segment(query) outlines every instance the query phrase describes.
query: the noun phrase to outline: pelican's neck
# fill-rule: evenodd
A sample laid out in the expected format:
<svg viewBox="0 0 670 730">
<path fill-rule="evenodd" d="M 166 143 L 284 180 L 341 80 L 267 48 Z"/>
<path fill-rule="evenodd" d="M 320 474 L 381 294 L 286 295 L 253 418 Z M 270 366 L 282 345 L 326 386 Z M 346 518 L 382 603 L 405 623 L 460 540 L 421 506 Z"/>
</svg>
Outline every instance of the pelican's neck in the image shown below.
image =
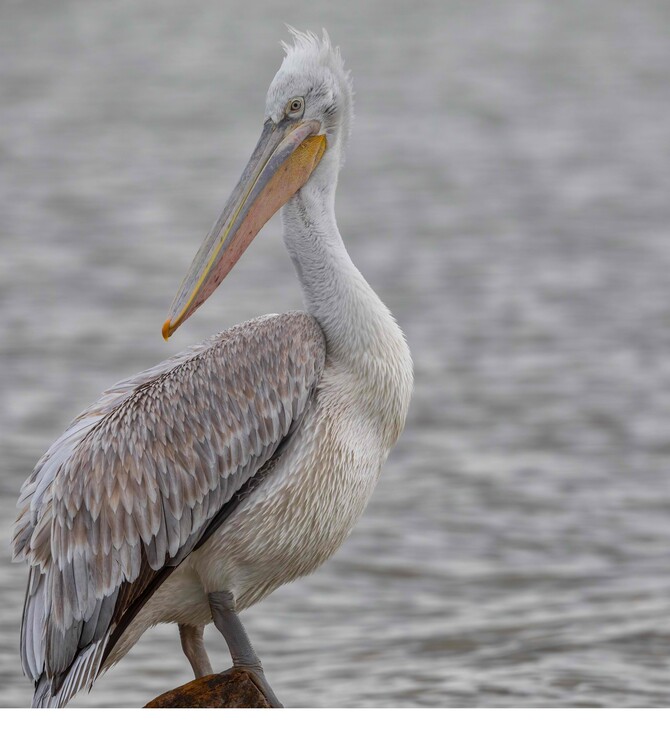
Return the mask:
<svg viewBox="0 0 670 730">
<path fill-rule="evenodd" d="M 283 211 L 284 241 L 292 259 L 302 287 L 307 311 L 315 317 L 324 331 L 330 354 L 344 356 L 364 345 L 374 329 L 379 327 L 379 321 L 390 317 L 388 311 L 350 259 L 337 227 L 334 210 L 334 196 L 331 191 L 324 191 L 306 186 L 287 203 Z"/>
<path fill-rule="evenodd" d="M 403 334 L 390 313 L 351 261 L 338 230 L 334 212 L 334 189 L 325 194 L 318 187 L 309 185 L 302 188 L 283 208 L 284 239 L 301 283 L 307 310 L 320 324 L 326 339 L 328 360 L 337 369 L 343 368 L 361 387 L 355 391 L 361 407 L 382 424 L 386 444 L 389 448 L 402 430 L 412 389 L 412 361 Z"/>
</svg>

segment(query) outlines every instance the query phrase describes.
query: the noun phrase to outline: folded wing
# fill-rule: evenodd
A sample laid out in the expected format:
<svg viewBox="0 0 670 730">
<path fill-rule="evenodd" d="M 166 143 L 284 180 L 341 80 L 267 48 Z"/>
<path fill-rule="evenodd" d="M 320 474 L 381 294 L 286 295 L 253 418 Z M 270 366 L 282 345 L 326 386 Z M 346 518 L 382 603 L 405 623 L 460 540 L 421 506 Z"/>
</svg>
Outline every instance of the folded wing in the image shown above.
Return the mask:
<svg viewBox="0 0 670 730">
<path fill-rule="evenodd" d="M 24 671 L 36 682 L 35 705 L 62 706 L 82 687 L 93 683 L 104 657 L 130 619 L 164 579 L 207 535 L 207 528 L 226 516 L 231 500 L 272 457 L 299 420 L 318 383 L 325 359 L 325 345 L 320 327 L 308 314 L 293 313 L 263 317 L 237 326 L 106 391 L 97 402 L 80 415 L 44 455 L 22 488 L 13 540 L 14 558 L 26 560 L 31 567 L 20 644 Z"/>
</svg>

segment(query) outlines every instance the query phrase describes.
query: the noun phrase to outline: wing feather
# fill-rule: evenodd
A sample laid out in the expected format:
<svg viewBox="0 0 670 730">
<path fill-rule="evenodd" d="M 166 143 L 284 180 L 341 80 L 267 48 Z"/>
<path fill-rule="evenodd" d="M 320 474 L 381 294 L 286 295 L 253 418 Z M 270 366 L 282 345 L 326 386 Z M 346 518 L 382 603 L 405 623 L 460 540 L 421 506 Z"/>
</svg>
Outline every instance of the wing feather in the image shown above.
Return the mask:
<svg viewBox="0 0 670 730">
<path fill-rule="evenodd" d="M 22 631 L 22 659 L 25 672 L 37 683 L 35 702 L 41 706 L 62 705 L 83 686 L 92 684 L 108 651 L 110 634 L 117 634 L 164 579 L 208 533 L 208 527 L 222 517 L 231 499 L 271 458 L 302 413 L 319 380 L 325 360 L 325 343 L 319 326 L 308 314 L 293 313 L 263 317 L 234 327 L 134 377 L 117 383 L 81 414 L 43 456 L 21 490 L 13 540 L 14 557 L 32 565 Z"/>
</svg>

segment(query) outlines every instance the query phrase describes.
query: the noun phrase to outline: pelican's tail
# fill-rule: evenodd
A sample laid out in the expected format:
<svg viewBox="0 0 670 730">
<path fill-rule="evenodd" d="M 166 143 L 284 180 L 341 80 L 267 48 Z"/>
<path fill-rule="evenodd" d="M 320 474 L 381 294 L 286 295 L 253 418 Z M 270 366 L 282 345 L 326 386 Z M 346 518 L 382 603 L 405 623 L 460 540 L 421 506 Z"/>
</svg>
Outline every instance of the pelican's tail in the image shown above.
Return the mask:
<svg viewBox="0 0 670 730">
<path fill-rule="evenodd" d="M 63 708 L 77 692 L 83 688 L 90 689 L 99 671 L 103 653 L 106 641 L 100 641 L 90 645 L 78 655 L 64 676 L 49 678 L 44 672 L 36 682 L 32 704 L 32 708 Z"/>
<path fill-rule="evenodd" d="M 58 695 L 53 696 L 53 680 L 47 678 L 46 674 L 43 674 L 36 684 L 32 702 L 32 708 L 45 708 L 62 707 L 63 705 L 58 703 Z"/>
</svg>

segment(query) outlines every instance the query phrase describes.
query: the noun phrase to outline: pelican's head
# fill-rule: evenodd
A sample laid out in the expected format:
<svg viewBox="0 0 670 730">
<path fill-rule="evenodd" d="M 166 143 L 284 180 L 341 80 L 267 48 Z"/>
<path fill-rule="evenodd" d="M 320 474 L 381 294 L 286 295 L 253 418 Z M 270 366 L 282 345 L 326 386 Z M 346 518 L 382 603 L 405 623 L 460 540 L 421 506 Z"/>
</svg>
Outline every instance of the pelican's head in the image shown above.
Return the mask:
<svg viewBox="0 0 670 730">
<path fill-rule="evenodd" d="M 212 293 L 233 267 L 246 248 L 270 217 L 308 182 L 325 193 L 334 189 L 351 120 L 353 92 L 338 49 L 333 48 L 325 30 L 321 39 L 311 33 L 302 33 L 289 28 L 294 40 L 293 45 L 282 44 L 286 55 L 268 91 L 263 131 L 254 151 L 224 210 L 200 248 L 173 302 L 169 316 L 163 326 L 163 335 L 166 340 Z"/>
<path fill-rule="evenodd" d="M 331 177 L 326 169 L 334 165 L 338 170 L 341 165 L 343 149 L 348 139 L 353 113 L 353 92 L 350 74 L 346 71 L 339 49 L 332 46 L 327 33 L 324 29 L 322 39 L 310 32 L 301 32 L 289 27 L 293 40 L 293 45 L 281 43 L 286 55 L 268 90 L 266 105 L 266 117 L 279 125 L 284 116 L 293 114 L 298 117 L 317 121 L 320 125 L 320 133 L 326 136 L 327 143 L 326 152 L 317 172 L 311 179 Z"/>
</svg>

